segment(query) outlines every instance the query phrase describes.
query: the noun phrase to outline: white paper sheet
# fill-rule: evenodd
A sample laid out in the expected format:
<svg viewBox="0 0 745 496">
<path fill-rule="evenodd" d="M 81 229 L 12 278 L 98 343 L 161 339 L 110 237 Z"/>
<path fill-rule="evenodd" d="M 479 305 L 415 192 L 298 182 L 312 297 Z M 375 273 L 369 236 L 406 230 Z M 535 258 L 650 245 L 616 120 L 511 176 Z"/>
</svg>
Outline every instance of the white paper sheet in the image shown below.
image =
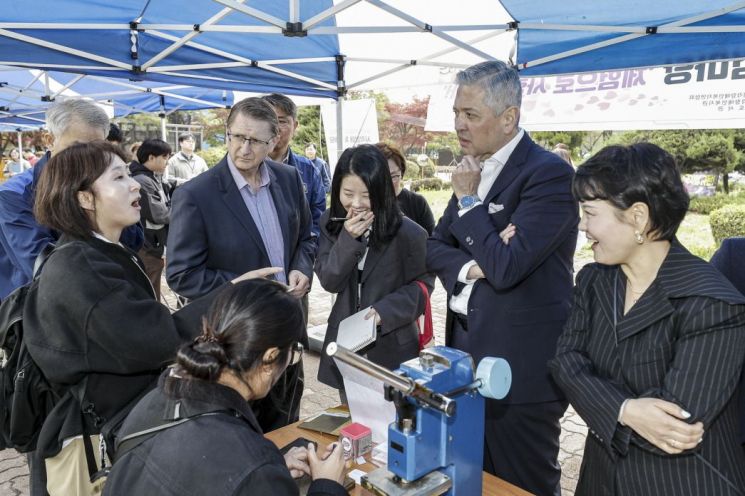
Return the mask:
<svg viewBox="0 0 745 496">
<path fill-rule="evenodd" d="M 382 443 L 387 445 L 388 425 L 395 421 L 395 407 L 392 402 L 385 400 L 383 394 L 384 383 L 355 368 L 335 359 L 337 365 L 343 377 L 349 408 L 353 421 L 364 425 L 371 429 L 373 443 Z"/>
</svg>

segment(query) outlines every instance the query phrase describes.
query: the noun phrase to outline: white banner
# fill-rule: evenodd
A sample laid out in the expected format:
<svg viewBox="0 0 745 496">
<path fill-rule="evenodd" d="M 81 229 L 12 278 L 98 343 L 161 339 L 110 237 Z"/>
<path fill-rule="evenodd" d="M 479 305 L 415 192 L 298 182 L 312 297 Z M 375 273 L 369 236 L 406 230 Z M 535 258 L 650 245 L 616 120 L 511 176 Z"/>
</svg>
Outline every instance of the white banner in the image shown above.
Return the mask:
<svg viewBox="0 0 745 496">
<path fill-rule="evenodd" d="M 745 61 L 731 61 L 700 63 L 680 66 L 622 70 L 559 76 L 521 78 L 523 94 L 520 125 L 524 128 L 537 131 L 675 129 L 745 128 Z M 455 95 L 455 85 L 444 85 L 432 94 L 429 105 L 426 131 L 453 131 L 453 119 L 452 106 Z"/>
<path fill-rule="evenodd" d="M 362 99 L 358 100 L 342 100 L 343 149 L 363 144 L 375 143 L 379 142 L 379 133 L 375 103 L 375 99 Z M 321 111 L 328 154 L 328 162 L 333 173 L 336 162 L 337 139 L 336 132 L 336 102 L 322 105 Z"/>
</svg>

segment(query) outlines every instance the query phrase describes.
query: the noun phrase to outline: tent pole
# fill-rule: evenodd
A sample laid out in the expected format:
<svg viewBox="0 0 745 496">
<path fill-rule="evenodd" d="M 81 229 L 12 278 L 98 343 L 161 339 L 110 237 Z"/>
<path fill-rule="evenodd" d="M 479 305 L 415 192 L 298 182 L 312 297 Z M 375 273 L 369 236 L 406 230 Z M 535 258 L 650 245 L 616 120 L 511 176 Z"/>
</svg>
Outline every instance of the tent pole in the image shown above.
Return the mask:
<svg viewBox="0 0 745 496">
<path fill-rule="evenodd" d="M 161 128 L 161 139 L 167 142 L 166 119 L 165 96 L 162 94 L 159 95 L 160 103 L 160 113 L 159 113 Z"/>
<path fill-rule="evenodd" d="M 17 140 L 19 155 L 19 162 L 22 163 L 23 159 L 24 159 L 22 149 L 22 130 L 19 128 L 17 128 Z"/>
<path fill-rule="evenodd" d="M 343 133 L 343 125 L 342 121 L 343 109 L 343 97 L 340 96 L 336 102 L 336 141 L 337 145 L 336 150 L 336 158 L 335 163 L 338 162 L 339 158 L 343 151 L 343 142 L 344 138 Z"/>
<path fill-rule="evenodd" d="M 345 82 L 345 55 L 336 55 L 337 75 L 337 91 L 336 114 L 336 129 L 337 145 L 335 165 L 341 155 L 344 148 L 343 123 L 342 121 L 343 113 L 343 100 L 347 90 Z"/>
</svg>

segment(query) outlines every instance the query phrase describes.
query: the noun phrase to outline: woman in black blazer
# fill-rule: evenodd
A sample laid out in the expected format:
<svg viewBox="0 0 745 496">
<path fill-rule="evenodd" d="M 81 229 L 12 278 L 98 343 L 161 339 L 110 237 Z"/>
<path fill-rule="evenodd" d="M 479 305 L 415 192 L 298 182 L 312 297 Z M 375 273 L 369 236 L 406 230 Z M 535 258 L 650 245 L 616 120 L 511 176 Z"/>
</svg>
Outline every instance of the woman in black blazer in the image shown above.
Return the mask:
<svg viewBox="0 0 745 496">
<path fill-rule="evenodd" d="M 580 225 L 590 241 L 596 262 L 585 267 L 577 276 L 572 314 L 559 340 L 556 357 L 549 363 L 554 377 L 589 428 L 576 495 L 681 496 L 720 496 L 745 494 L 745 457 L 739 444 L 737 386 L 745 354 L 745 299 L 712 266 L 692 255 L 675 240 L 675 233 L 687 211 L 688 199 L 673 158 L 655 145 L 642 143 L 626 147 L 607 147 L 579 167 L 572 187 L 584 213 Z"/>
<path fill-rule="evenodd" d="M 375 342 L 362 351 L 374 362 L 391 369 L 418 355 L 418 333 L 415 321 L 423 312 L 427 297 L 416 281 L 424 282 L 429 294 L 433 288 L 433 277 L 426 272 L 425 257 L 427 233 L 410 219 L 403 217 L 396 205 L 396 199 L 386 159 L 374 145 L 363 145 L 344 151 L 335 169 L 332 185 L 331 206 L 320 219 L 321 233 L 315 271 L 324 289 L 337 295 L 328 323 L 324 346 L 336 340 L 339 323 L 347 317 L 370 306 L 367 318 L 375 318 L 378 325 L 378 334 Z M 339 371 L 329 357 L 322 353 L 318 376 L 320 381 L 338 389 L 344 389 Z"/>
</svg>

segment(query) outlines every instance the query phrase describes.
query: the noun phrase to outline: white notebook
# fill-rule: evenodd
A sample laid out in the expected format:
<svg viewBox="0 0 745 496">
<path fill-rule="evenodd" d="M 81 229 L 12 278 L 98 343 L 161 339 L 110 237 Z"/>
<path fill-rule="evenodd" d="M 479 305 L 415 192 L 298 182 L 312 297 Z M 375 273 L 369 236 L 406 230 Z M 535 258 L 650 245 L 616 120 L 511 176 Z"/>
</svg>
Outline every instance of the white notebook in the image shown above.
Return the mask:
<svg viewBox="0 0 745 496">
<path fill-rule="evenodd" d="M 365 315 L 370 311 L 370 306 L 348 317 L 340 322 L 336 342 L 340 345 L 352 351 L 356 352 L 372 343 L 376 340 L 377 332 L 374 316 L 366 320 Z"/>
</svg>

